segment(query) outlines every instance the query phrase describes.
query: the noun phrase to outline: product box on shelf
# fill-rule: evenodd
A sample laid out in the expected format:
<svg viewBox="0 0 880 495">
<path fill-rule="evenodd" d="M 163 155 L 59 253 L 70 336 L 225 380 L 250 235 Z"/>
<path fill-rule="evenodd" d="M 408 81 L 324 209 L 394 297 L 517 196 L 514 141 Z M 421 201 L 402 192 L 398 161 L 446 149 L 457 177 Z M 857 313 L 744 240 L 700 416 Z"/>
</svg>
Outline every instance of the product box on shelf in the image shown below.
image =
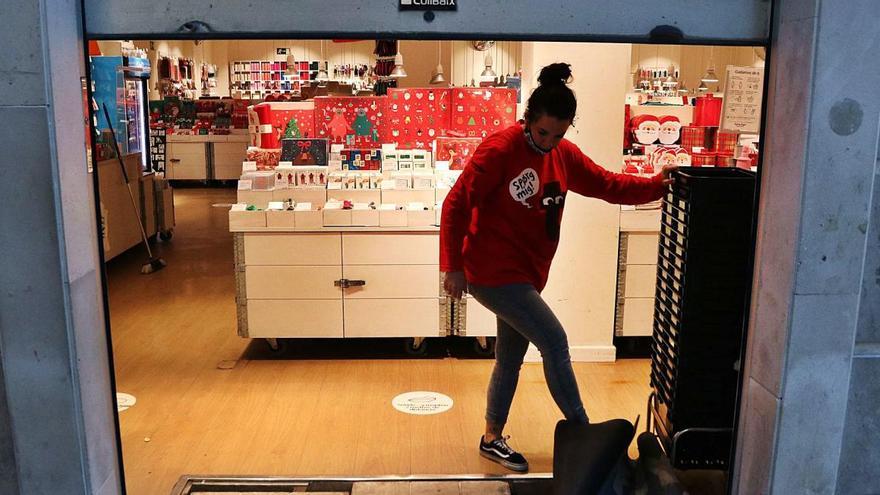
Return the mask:
<svg viewBox="0 0 880 495">
<path fill-rule="evenodd" d="M 379 225 L 382 227 L 405 227 L 408 225 L 407 218 L 407 211 L 401 208 L 398 208 L 396 204 L 390 203 L 382 203 L 379 208 Z"/>
<path fill-rule="evenodd" d="M 329 170 L 328 167 L 296 166 L 295 169 L 296 187 L 300 188 L 307 187 L 318 187 L 322 188 L 326 187 L 329 174 Z"/>
<path fill-rule="evenodd" d="M 283 209 L 285 210 L 266 210 L 266 226 L 270 228 L 288 228 L 292 229 L 296 227 L 295 216 L 296 218 L 295 211 Z"/>
<path fill-rule="evenodd" d="M 739 140 L 739 134 L 734 132 L 727 132 L 719 131 L 715 133 L 712 150 L 717 153 L 727 156 L 733 156 Z"/>
<path fill-rule="evenodd" d="M 432 152 L 424 150 L 412 150 L 413 170 L 416 171 L 431 171 L 433 168 Z"/>
<path fill-rule="evenodd" d="M 323 225 L 328 227 L 351 226 L 352 218 L 352 209 L 343 209 L 343 203 L 340 201 L 327 201 L 323 210 Z"/>
<path fill-rule="evenodd" d="M 311 101 L 302 102 L 267 102 L 248 107 L 249 129 L 251 137 L 251 146 L 267 149 L 276 149 L 281 148 L 280 140 L 286 138 L 306 138 L 315 137 L 315 103 Z"/>
<path fill-rule="evenodd" d="M 382 141 L 380 133 L 384 131 L 384 113 L 387 97 L 383 96 L 366 96 L 364 97 L 318 97 L 314 98 L 315 106 L 315 114 L 316 136 L 329 139 L 331 143 L 343 144 L 349 147 L 356 147 L 365 148 L 378 147 Z"/>
<path fill-rule="evenodd" d="M 248 205 L 240 203 L 232 205 L 229 211 L 229 229 L 244 228 L 266 227 L 266 212 L 258 209 L 254 210 L 248 210 Z"/>
<path fill-rule="evenodd" d="M 412 150 L 398 150 L 397 155 L 397 162 L 399 171 L 406 171 L 411 172 L 413 168 L 414 163 Z"/>
<path fill-rule="evenodd" d="M 387 151 L 383 150 L 382 163 L 382 172 L 388 172 L 397 171 L 399 170 L 398 163 L 398 154 L 396 150 L 392 151 Z"/>
<path fill-rule="evenodd" d="M 342 159 L 342 167 L 344 170 L 355 171 L 369 170 L 378 171 L 382 169 L 382 153 L 380 149 L 345 149 L 341 151 Z"/>
<path fill-rule="evenodd" d="M 406 208 L 407 218 L 407 227 L 422 227 L 435 225 L 436 216 L 434 211 L 423 204 L 425 203 L 418 202 L 414 203 L 409 203 Z"/>
<path fill-rule="evenodd" d="M 435 175 L 429 171 L 423 172 L 414 172 L 412 175 L 412 188 L 417 190 L 430 189 L 434 190 L 435 186 Z"/>
<path fill-rule="evenodd" d="M 247 161 L 255 162 L 258 170 L 273 170 L 279 164 L 280 158 L 280 149 L 268 149 L 249 147 L 246 152 Z"/>
<path fill-rule="evenodd" d="M 280 161 L 290 161 L 294 165 L 328 166 L 328 140 L 321 138 L 286 138 L 281 140 L 281 148 Z"/>
<path fill-rule="evenodd" d="M 464 137 L 475 137 L 483 139 L 496 132 L 512 125 L 516 122 L 517 90 L 508 88 L 452 88 L 452 118 L 450 130 Z"/>
<path fill-rule="evenodd" d="M 308 203 L 298 203 L 295 208 L 294 212 L 295 224 L 297 230 L 304 230 L 319 229 L 323 227 L 323 210 L 318 210 L 312 209 L 312 205 Z"/>
<path fill-rule="evenodd" d="M 441 137 L 436 140 L 435 146 L 436 168 L 440 169 L 459 170 L 463 170 L 469 161 L 474 152 L 483 140 L 479 138 Z"/>
<path fill-rule="evenodd" d="M 419 190 L 395 190 L 391 189 L 387 190 L 383 189 L 381 192 L 381 202 L 383 203 L 403 205 L 416 202 L 427 204 L 434 204 L 436 201 L 436 195 L 435 190 L 431 189 Z"/>
<path fill-rule="evenodd" d="M 291 163 L 282 161 L 275 169 L 276 178 L 275 185 L 275 189 L 285 189 L 291 187 L 295 187 L 296 183 L 296 170 Z"/>
<path fill-rule="evenodd" d="M 380 215 L 378 210 L 365 203 L 355 203 L 351 213 L 352 216 L 351 221 L 351 226 L 374 227 L 378 227 L 380 223 Z"/>
<path fill-rule="evenodd" d="M 276 176 L 274 170 L 257 170 L 259 171 L 248 172 L 241 176 L 241 180 L 249 181 L 251 190 L 258 191 L 271 191 L 275 189 L 276 181 Z"/>
<path fill-rule="evenodd" d="M 707 150 L 713 149 L 715 144 L 715 137 L 718 127 L 696 126 L 686 126 L 681 128 L 681 146 L 690 152 L 695 148 L 703 148 Z"/>
<path fill-rule="evenodd" d="M 451 125 L 451 90 L 447 88 L 390 88 L 387 94 L 386 127 L 388 131 L 388 137 L 383 137 L 383 141 L 396 143 L 400 148 L 428 149 L 435 138 L 444 135 Z"/>
</svg>

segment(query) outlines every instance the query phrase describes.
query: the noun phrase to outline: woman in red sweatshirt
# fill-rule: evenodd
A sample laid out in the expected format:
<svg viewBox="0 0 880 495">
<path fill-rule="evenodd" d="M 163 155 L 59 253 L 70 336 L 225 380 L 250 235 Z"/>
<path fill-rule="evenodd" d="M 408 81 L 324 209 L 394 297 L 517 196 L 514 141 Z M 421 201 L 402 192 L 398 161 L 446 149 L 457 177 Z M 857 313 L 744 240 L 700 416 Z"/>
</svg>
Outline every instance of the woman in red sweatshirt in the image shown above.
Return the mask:
<svg viewBox="0 0 880 495">
<path fill-rule="evenodd" d="M 576 98 L 567 84 L 571 78 L 570 64 L 556 63 L 542 69 L 537 87 L 528 100 L 524 122 L 490 136 L 478 148 L 444 202 L 440 234 L 440 264 L 446 292 L 457 299 L 466 291 L 497 316 L 496 360 L 488 390 L 485 433 L 480 442 L 481 455 L 515 471 L 528 471 L 528 463 L 522 455 L 512 449 L 502 435 L 517 384 L 521 365 L 530 341 L 541 351 L 545 375 L 551 394 L 567 420 L 588 423 L 571 364 L 567 338 L 563 328 L 541 296 L 558 243 L 563 208 L 567 191 L 620 204 L 641 204 L 661 198 L 666 190 L 672 168 L 666 168 L 652 180 L 609 172 L 598 166 L 563 136 L 573 121 L 576 111 Z"/>
</svg>

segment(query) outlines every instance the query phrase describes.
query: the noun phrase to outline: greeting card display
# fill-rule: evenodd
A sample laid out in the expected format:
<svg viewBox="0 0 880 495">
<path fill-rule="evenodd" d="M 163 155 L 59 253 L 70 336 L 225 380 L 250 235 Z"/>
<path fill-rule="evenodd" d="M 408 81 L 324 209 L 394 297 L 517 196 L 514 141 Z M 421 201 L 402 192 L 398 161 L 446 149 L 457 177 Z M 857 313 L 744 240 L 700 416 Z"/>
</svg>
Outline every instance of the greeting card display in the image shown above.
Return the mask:
<svg viewBox="0 0 880 495">
<path fill-rule="evenodd" d="M 366 97 L 315 97 L 315 117 L 316 137 L 327 138 L 333 144 L 343 144 L 350 147 L 376 147 L 382 142 L 380 134 L 383 130 L 385 106 L 387 97 L 383 96 L 370 96 Z"/>
<path fill-rule="evenodd" d="M 451 92 L 452 100 L 450 135 L 459 135 L 463 137 L 473 137 L 486 138 L 491 134 L 513 125 L 516 121 L 517 93 L 515 89 L 505 88 L 452 88 Z"/>
<path fill-rule="evenodd" d="M 342 155 L 343 169 L 351 171 L 380 171 L 382 163 L 382 154 L 380 149 L 344 149 L 341 153 Z"/>
<path fill-rule="evenodd" d="M 390 88 L 387 93 L 387 107 L 384 132 L 380 130 L 380 138 L 384 142 L 395 142 L 399 148 L 416 149 L 428 149 L 436 137 L 444 136 L 451 123 L 451 90 L 447 88 L 408 88 L 402 89 Z"/>
<path fill-rule="evenodd" d="M 281 140 L 281 148 L 280 161 L 290 161 L 294 165 L 303 165 L 328 166 L 328 140 L 320 138 L 285 138 Z"/>
<path fill-rule="evenodd" d="M 276 149 L 281 147 L 280 140 L 286 138 L 302 138 L 315 137 L 315 102 L 268 102 L 258 104 L 248 108 L 250 140 L 252 146 L 268 149 Z"/>
<path fill-rule="evenodd" d="M 442 168 L 442 164 L 448 164 L 449 170 L 463 170 L 475 151 L 482 141 L 482 138 L 439 137 L 437 137 L 435 147 L 435 155 L 438 168 Z"/>
</svg>

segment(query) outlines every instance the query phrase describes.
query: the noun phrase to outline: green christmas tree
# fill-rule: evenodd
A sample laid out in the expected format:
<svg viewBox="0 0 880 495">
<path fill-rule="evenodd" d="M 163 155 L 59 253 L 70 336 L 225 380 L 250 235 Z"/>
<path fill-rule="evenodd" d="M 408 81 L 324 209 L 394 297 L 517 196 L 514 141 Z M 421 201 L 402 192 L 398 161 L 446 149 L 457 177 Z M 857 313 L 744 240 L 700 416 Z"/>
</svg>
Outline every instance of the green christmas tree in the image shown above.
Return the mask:
<svg viewBox="0 0 880 495">
<path fill-rule="evenodd" d="M 286 129 L 283 136 L 284 139 L 299 138 L 301 137 L 301 133 L 299 129 L 298 124 L 295 118 L 291 118 L 287 125 Z"/>
<path fill-rule="evenodd" d="M 372 126 L 368 119 L 365 109 L 358 109 L 356 118 L 352 126 L 354 128 L 356 135 L 361 136 L 371 136 Z"/>
</svg>

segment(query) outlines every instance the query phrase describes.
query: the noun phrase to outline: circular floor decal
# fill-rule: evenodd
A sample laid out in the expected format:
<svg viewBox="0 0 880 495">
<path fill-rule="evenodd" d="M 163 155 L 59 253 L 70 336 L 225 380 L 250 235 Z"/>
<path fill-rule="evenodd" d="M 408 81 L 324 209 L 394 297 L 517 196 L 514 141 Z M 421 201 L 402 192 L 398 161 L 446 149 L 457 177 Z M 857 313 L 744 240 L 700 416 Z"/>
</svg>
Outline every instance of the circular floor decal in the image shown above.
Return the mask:
<svg viewBox="0 0 880 495">
<path fill-rule="evenodd" d="M 122 393 L 117 393 L 117 407 L 119 412 L 122 412 L 135 405 L 137 401 L 133 395 Z"/>
<path fill-rule="evenodd" d="M 449 411 L 453 405 L 453 400 L 448 396 L 436 392 L 424 391 L 418 391 L 401 394 L 392 399 L 392 404 L 395 409 L 404 413 L 416 415 L 428 415 L 437 414 Z"/>
</svg>

